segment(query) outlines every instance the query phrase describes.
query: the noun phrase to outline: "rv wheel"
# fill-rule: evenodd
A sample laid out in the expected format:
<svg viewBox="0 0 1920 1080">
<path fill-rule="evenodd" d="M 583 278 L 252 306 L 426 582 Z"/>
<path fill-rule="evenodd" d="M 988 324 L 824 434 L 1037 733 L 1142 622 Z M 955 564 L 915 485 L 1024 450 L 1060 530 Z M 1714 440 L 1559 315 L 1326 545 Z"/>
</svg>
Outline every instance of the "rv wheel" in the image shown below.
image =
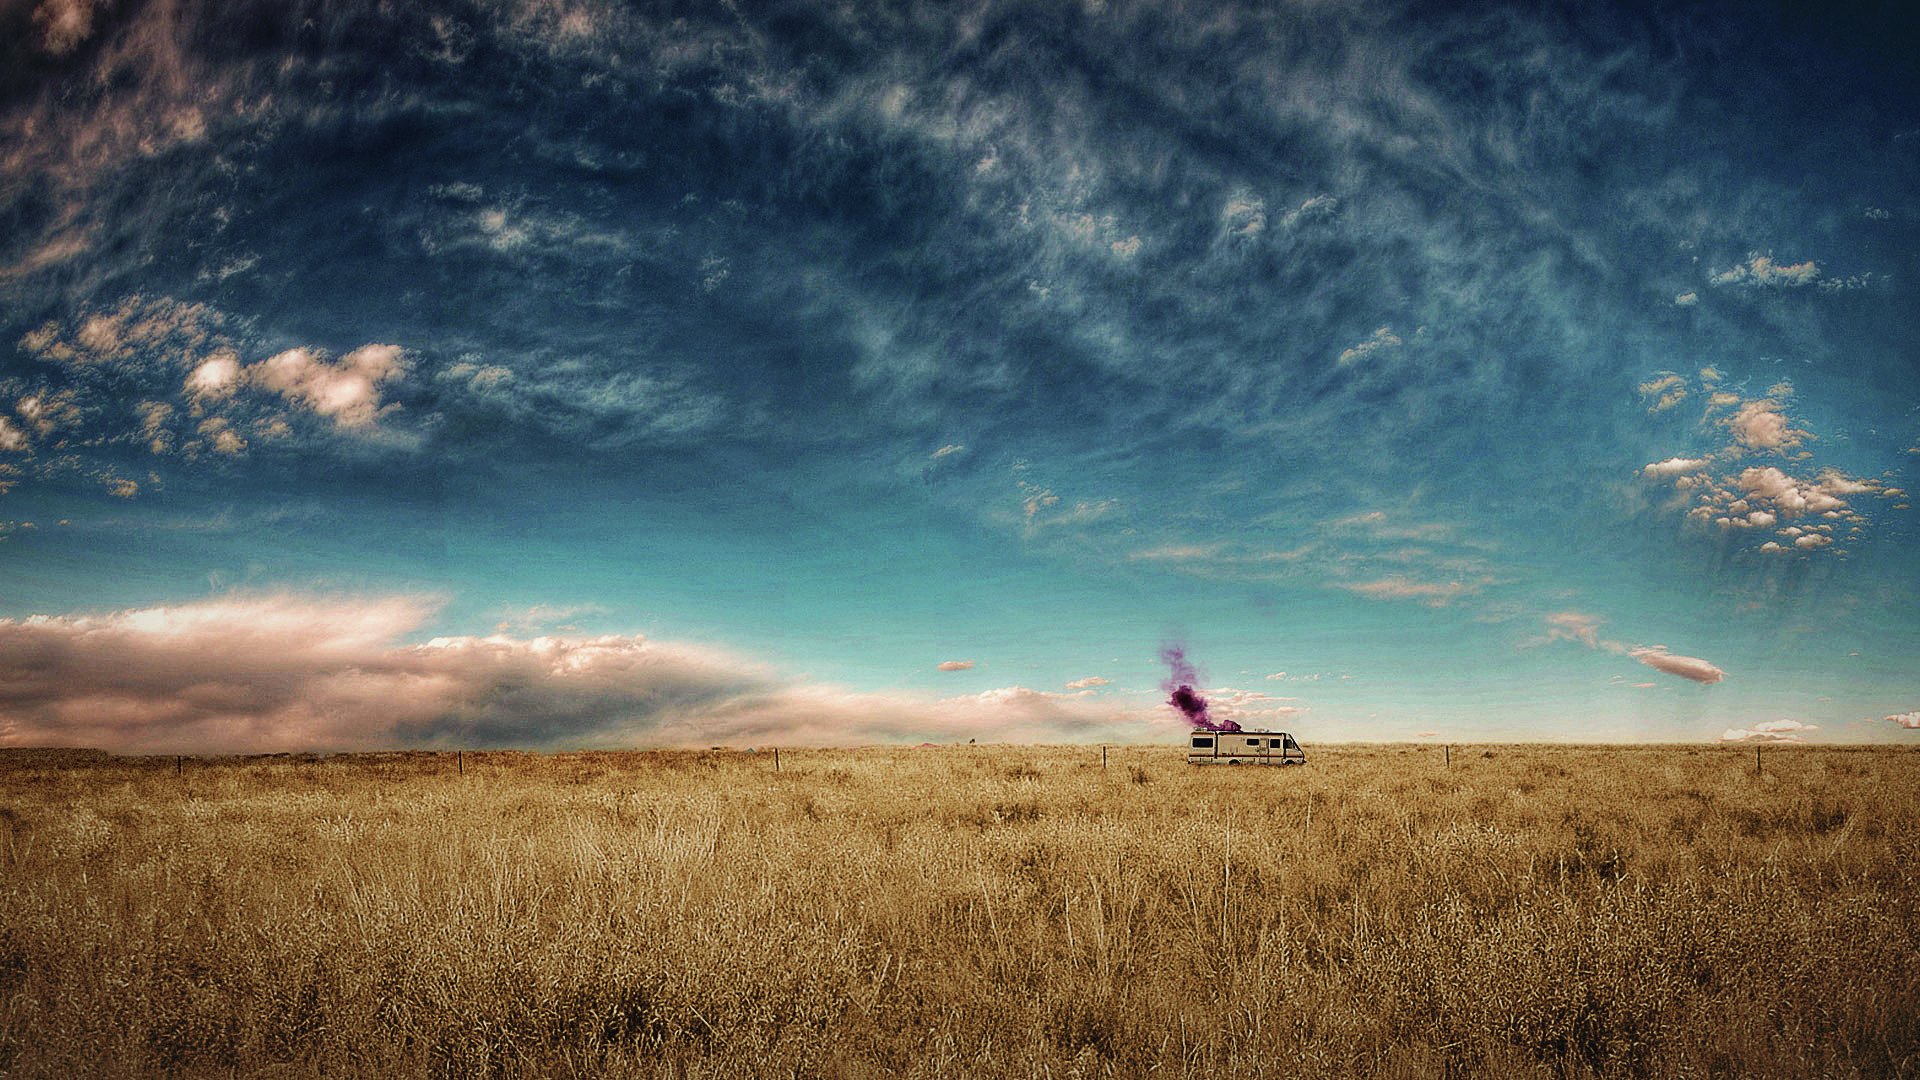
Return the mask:
<svg viewBox="0 0 1920 1080">
<path fill-rule="evenodd" d="M 1238 766 L 1241 762 L 1236 758 L 1230 758 L 1228 764 L 1234 766 Z"/>
</svg>

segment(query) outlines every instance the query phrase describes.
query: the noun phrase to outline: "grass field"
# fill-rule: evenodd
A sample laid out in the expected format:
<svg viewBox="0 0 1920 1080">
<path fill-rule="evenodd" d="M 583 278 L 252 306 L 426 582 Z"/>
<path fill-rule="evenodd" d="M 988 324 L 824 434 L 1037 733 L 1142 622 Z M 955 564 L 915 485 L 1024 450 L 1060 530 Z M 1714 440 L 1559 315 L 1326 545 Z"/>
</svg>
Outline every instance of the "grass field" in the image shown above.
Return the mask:
<svg viewBox="0 0 1920 1080">
<path fill-rule="evenodd" d="M 0 1073 L 16 1076 L 175 1074 L 793 1076 L 1912 1076 L 1920 1073 L 1920 752 L 1882 749 L 1769 750 L 1759 772 L 1751 749 L 1510 747 L 1431 747 L 1318 747 L 1306 769 L 1192 768 L 1171 748 L 1063 748 L 967 747 L 802 752 L 732 753 L 382 755 L 173 761 L 34 751 L 0 755 Z"/>
</svg>

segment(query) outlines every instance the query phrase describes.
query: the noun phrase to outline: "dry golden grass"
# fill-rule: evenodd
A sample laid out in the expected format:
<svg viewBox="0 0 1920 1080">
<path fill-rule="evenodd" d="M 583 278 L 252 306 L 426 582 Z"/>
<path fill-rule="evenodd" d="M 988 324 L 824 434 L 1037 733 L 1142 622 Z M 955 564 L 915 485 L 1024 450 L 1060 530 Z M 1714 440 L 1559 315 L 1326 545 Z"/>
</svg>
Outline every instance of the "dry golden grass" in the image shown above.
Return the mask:
<svg viewBox="0 0 1920 1080">
<path fill-rule="evenodd" d="M 514 755 L 416 755 L 187 761 L 24 753 L 0 756 L 0 1073 L 23 1076 L 190 1074 L 789 1076 L 1913 1076 L 1920 1067 L 1920 947 L 1914 808 L 1920 805 L 1920 752 L 1860 749 L 1771 752 L 1760 775 L 1749 750 L 1457 747 L 1446 771 L 1437 748 L 1321 747 L 1305 770 L 1191 768 L 1175 749 L 1095 748 L 960 748 L 839 751 L 744 753 Z"/>
</svg>

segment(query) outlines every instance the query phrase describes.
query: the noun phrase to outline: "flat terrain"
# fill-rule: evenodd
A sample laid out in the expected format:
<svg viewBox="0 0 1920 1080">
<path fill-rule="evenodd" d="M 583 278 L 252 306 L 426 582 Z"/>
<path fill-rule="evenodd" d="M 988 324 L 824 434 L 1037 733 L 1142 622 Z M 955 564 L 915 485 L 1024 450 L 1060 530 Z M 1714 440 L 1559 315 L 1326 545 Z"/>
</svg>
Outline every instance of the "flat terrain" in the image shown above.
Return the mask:
<svg viewBox="0 0 1920 1080">
<path fill-rule="evenodd" d="M 99 1074 L 818 1076 L 1912 1076 L 1920 1073 L 1920 753 L 1899 749 L 1770 749 L 1678 748 L 1454 747 L 1448 769 L 1438 747 L 1314 747 L 1306 769 L 1190 768 L 1175 748 L 1093 748 L 957 747 L 804 752 L 760 753 L 423 754 L 173 761 L 51 752 L 0 753 L 0 1073 L 27 1077 Z"/>
</svg>

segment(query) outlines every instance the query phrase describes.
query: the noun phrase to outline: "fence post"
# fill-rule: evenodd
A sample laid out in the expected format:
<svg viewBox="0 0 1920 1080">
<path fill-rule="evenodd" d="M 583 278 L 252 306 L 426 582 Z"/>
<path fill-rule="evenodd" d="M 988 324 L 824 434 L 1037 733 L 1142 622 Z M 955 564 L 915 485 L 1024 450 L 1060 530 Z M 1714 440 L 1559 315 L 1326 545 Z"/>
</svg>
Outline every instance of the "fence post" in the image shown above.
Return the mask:
<svg viewBox="0 0 1920 1080">
<path fill-rule="evenodd" d="M 777 773 L 781 771 L 781 768 L 779 754 L 779 747 L 774 747 L 774 761 Z"/>
<path fill-rule="evenodd" d="M 459 775 L 464 775 L 464 766 L 463 751 L 456 750 L 456 762 Z"/>
<path fill-rule="evenodd" d="M 183 757 L 176 755 L 176 776 L 183 776 Z"/>
<path fill-rule="evenodd" d="M 1761 746 L 1755 745 L 1756 763 L 1756 775 L 1760 775 L 1763 770 L 1761 759 Z"/>
<path fill-rule="evenodd" d="M 1446 768 L 1450 769 L 1450 744 L 1448 744 L 1443 746 L 1443 751 Z"/>
<path fill-rule="evenodd" d="M 1102 744 L 1102 765 L 1103 769 L 1108 767 L 1108 747 Z"/>
</svg>

